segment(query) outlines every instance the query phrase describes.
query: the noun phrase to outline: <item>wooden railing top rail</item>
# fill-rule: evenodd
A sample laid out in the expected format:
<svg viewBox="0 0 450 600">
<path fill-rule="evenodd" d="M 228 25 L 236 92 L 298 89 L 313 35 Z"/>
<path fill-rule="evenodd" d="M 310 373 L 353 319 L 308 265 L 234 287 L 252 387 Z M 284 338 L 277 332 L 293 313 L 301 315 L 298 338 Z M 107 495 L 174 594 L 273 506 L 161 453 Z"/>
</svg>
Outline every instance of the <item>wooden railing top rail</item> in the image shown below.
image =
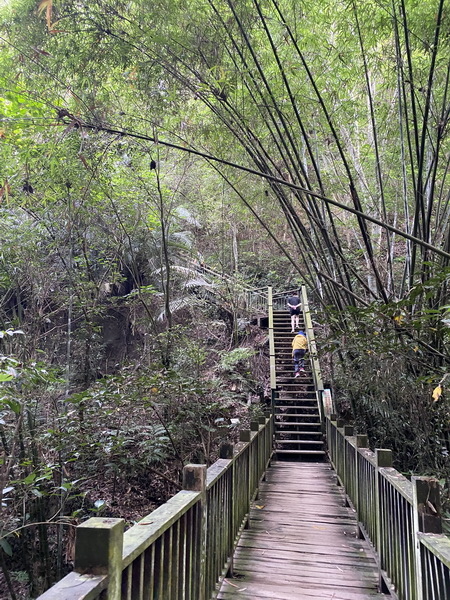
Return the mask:
<svg viewBox="0 0 450 600">
<path fill-rule="evenodd" d="M 380 467 L 379 470 L 380 475 L 386 479 L 395 490 L 399 492 L 410 504 L 413 504 L 413 500 L 412 485 L 411 481 L 394 468 L 390 467 Z"/>
<path fill-rule="evenodd" d="M 206 488 L 207 489 L 211 488 L 216 482 L 224 473 L 228 469 L 230 468 L 230 459 L 225 459 L 219 458 L 213 465 L 209 467 L 207 471 Z"/>
<path fill-rule="evenodd" d="M 450 570 L 450 542 L 448 536 L 443 534 L 419 533 L 418 536 L 421 543 L 427 548 Z"/>
<path fill-rule="evenodd" d="M 199 499 L 200 493 L 190 491 L 182 490 L 165 503 L 146 516 L 124 533 L 124 537 L 122 557 L 123 562 L 122 566 L 123 570 L 150 546 L 167 530 L 189 510 Z"/>
<path fill-rule="evenodd" d="M 109 580 L 108 574 L 103 575 L 81 574 L 75 572 L 71 572 L 46 592 L 39 597 L 39 600 L 64 600 L 71 599 L 76 600 L 80 599 L 85 600 L 95 600 L 100 597 L 103 591 L 107 589 Z M 76 595 L 73 594 L 76 589 Z"/>
<path fill-rule="evenodd" d="M 376 466 L 376 454 L 367 448 L 364 448 L 358 447 L 358 451 L 372 466 Z"/>
</svg>

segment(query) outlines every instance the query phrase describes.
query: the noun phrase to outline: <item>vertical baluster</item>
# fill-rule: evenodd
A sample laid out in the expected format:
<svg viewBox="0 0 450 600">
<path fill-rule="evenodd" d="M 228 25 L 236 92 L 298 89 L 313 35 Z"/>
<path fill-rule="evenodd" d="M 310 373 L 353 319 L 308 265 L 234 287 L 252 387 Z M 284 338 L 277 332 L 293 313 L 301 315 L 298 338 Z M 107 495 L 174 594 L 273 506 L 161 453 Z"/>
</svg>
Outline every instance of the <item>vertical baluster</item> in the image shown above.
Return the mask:
<svg viewBox="0 0 450 600">
<path fill-rule="evenodd" d="M 178 570 L 179 574 L 178 585 L 178 596 L 179 600 L 183 600 L 187 597 L 186 592 L 187 587 L 186 574 L 186 562 L 187 550 L 186 529 L 186 525 L 189 513 L 189 511 L 180 518 L 178 532 L 178 542 L 177 546 L 178 552 Z"/>
<path fill-rule="evenodd" d="M 171 557 L 172 573 L 171 580 L 172 578 L 172 596 L 173 600 L 178 600 L 179 596 L 178 589 L 178 581 L 181 576 L 181 572 L 179 560 L 179 541 L 180 519 L 178 519 L 173 525 L 171 529 L 172 531 L 172 553 Z"/>
<path fill-rule="evenodd" d="M 144 581 L 143 585 L 144 589 L 144 593 L 143 596 L 144 600 L 153 600 L 154 594 L 154 590 L 153 586 L 154 580 L 154 546 L 153 544 L 144 552 Z"/>
</svg>

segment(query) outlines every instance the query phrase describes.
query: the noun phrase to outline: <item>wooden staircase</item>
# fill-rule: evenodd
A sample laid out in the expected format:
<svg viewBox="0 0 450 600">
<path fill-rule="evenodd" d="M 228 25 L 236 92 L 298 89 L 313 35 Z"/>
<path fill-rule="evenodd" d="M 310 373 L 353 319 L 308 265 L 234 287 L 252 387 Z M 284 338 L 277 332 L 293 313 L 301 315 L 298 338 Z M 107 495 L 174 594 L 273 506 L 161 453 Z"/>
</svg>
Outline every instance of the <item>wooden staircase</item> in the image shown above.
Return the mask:
<svg viewBox="0 0 450 600">
<path fill-rule="evenodd" d="M 309 360 L 305 360 L 305 371 L 298 378 L 294 378 L 294 374 L 292 354 L 292 340 L 295 334 L 291 332 L 290 316 L 286 310 L 273 310 L 276 381 L 276 389 L 274 401 L 275 423 L 275 454 L 277 459 L 286 460 L 317 461 L 323 461 L 325 456 L 324 443 L 315 387 L 310 368 Z M 300 329 L 304 329 L 303 315 L 300 319 Z"/>
</svg>

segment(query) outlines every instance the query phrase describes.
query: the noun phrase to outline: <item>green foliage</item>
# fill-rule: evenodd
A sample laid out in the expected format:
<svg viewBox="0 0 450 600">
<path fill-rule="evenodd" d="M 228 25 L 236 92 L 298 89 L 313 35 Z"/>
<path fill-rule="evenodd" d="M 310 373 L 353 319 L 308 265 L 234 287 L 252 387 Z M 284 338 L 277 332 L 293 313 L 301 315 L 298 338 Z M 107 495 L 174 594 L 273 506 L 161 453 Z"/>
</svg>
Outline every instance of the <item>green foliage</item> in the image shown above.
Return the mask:
<svg viewBox="0 0 450 600">
<path fill-rule="evenodd" d="M 356 420 L 359 431 L 368 433 L 372 447 L 387 447 L 393 450 L 397 467 L 404 471 L 419 473 L 434 472 L 446 477 L 450 475 L 448 458 L 450 450 L 447 437 L 447 429 L 450 416 L 447 394 L 433 398 L 433 389 L 440 383 L 444 384 L 448 370 L 436 355 L 432 361 L 433 356 L 427 341 L 437 333 L 442 312 L 428 309 L 417 311 L 415 292 L 407 300 L 382 306 L 374 305 L 363 310 L 355 309 L 337 313 L 329 310 L 327 317 L 335 328 L 340 327 L 340 334 L 331 333 L 321 346 L 322 359 L 331 378 L 340 412 L 348 418 Z M 441 277 L 426 282 L 425 287 L 434 289 L 441 284 Z M 432 351 L 439 351 L 440 346 L 435 346 Z"/>
<path fill-rule="evenodd" d="M 148 471 L 173 466 L 174 478 L 185 461 L 210 459 L 233 411 L 256 392 L 257 358 L 246 344 L 248 325 L 241 323 L 248 287 L 274 284 L 286 289 L 294 279 L 306 282 L 325 311 L 325 351 L 343 412 L 351 413 L 369 432 L 373 442 L 394 447 L 403 468 L 447 470 L 448 296 L 448 69 L 450 49 L 436 3 L 409 1 L 387 8 L 374 1 L 291 1 L 159 0 L 157 4 L 74 0 L 39 5 L 33 0 L 15 0 L 2 9 L 0 20 L 0 240 L 1 442 L 6 456 L 15 448 L 8 477 L 16 483 L 7 496 L 8 532 L 16 527 L 13 505 L 22 521 L 42 520 L 59 511 L 77 515 L 108 511 L 108 502 L 95 494 L 86 508 L 82 478 L 101 473 L 116 491 L 126 477 L 148 479 Z M 44 531 L 32 532 L 19 541 L 25 547 L 48 548 Z M 265 174 L 265 178 L 231 167 L 230 163 Z M 43 551 L 42 573 L 54 569 Z M 439 385 L 443 391 L 434 403 L 430 392 Z M 207 162 L 191 150 L 208 155 Z"/>
<path fill-rule="evenodd" d="M 220 364 L 220 368 L 225 371 L 233 371 L 238 367 L 244 365 L 248 365 L 248 362 L 251 356 L 253 356 L 255 352 L 252 348 L 239 347 L 229 351 L 221 353 Z"/>
</svg>

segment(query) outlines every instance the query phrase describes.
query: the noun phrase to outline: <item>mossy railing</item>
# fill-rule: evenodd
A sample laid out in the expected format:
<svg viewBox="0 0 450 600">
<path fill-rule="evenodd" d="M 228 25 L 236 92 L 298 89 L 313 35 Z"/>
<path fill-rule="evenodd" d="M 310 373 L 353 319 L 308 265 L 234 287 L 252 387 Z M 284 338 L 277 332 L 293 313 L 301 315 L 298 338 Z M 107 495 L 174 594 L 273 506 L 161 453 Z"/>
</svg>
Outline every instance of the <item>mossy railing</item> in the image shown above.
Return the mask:
<svg viewBox="0 0 450 600">
<path fill-rule="evenodd" d="M 305 324 L 305 331 L 308 342 L 308 351 L 314 384 L 322 427 L 324 427 L 324 417 L 323 396 L 324 388 L 320 365 L 317 348 L 308 298 L 305 286 L 301 286 L 301 294 L 302 308 Z"/>
<path fill-rule="evenodd" d="M 247 525 L 251 502 L 255 497 L 272 455 L 273 419 L 270 414 L 251 423 L 251 429 L 241 431 L 239 444 L 224 444 L 221 448 L 221 458 L 207 469 L 205 465 L 186 465 L 183 474 L 183 490 L 125 532 L 123 519 L 92 518 L 77 527 L 74 570 L 42 595 L 38 600 L 168 600 L 206 600 L 215 597 L 222 579 L 232 567 L 232 556 L 243 528 Z"/>
<path fill-rule="evenodd" d="M 325 420 L 330 459 L 349 501 L 356 510 L 361 533 L 371 542 L 378 558 L 380 573 L 380 587 L 386 591 L 394 591 L 399 600 L 428 600 L 450 598 L 450 538 L 442 534 L 442 525 L 440 515 L 439 484 L 437 480 L 429 477 L 413 477 L 409 480 L 392 467 L 392 450 L 376 449 L 374 453 L 368 448 L 367 435 L 354 435 L 353 428 L 332 417 Z"/>
</svg>

